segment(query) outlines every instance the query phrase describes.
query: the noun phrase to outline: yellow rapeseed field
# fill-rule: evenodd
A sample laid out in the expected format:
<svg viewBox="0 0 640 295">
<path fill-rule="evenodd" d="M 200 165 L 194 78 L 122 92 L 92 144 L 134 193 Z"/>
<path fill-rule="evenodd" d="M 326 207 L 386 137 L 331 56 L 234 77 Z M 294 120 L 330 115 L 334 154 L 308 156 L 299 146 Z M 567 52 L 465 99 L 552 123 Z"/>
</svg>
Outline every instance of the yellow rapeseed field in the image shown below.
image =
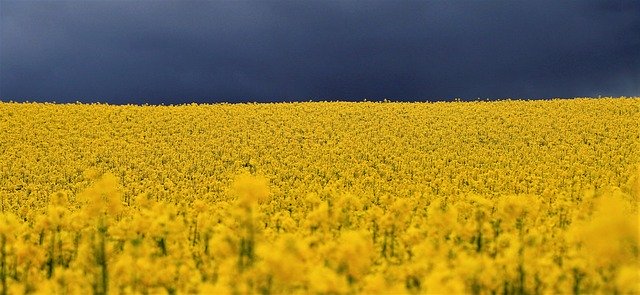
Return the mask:
<svg viewBox="0 0 640 295">
<path fill-rule="evenodd" d="M 640 98 L 571 99 L 567 100 L 427 103 L 345 102 L 155 106 L 117 106 L 96 104 L 0 103 L 0 262 L 1 294 L 43 293 L 48 294 L 131 294 L 183 293 L 215 294 L 422 293 L 457 294 L 640 293 L 639 203 L 640 199 Z"/>
</svg>

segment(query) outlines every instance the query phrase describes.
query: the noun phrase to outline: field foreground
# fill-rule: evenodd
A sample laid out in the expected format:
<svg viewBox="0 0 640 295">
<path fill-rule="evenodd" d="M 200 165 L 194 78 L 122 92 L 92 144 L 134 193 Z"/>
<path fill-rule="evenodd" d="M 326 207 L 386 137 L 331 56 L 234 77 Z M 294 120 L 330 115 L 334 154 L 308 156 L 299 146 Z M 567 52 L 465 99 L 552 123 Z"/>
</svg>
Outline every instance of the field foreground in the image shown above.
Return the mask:
<svg viewBox="0 0 640 295">
<path fill-rule="evenodd" d="M 71 104 L 0 103 L 0 262 L 1 294 L 46 293 L 216 293 L 521 293 L 640 293 L 639 203 L 640 199 L 640 98 L 609 98 L 572 100 L 429 103 L 345 103 L 231 104 L 167 106 L 122 106 Z"/>
</svg>

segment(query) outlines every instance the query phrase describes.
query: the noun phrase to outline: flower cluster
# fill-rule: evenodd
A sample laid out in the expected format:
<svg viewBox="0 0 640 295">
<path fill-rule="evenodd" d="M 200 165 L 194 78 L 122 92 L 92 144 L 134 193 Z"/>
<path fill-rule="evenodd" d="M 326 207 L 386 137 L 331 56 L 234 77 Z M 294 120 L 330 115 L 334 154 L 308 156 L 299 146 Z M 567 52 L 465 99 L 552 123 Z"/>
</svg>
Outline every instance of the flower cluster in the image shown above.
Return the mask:
<svg viewBox="0 0 640 295">
<path fill-rule="evenodd" d="M 342 102 L 157 106 L 82 104 L 0 103 L 0 294 L 42 293 L 277 293 L 640 293 L 640 212 L 640 98 L 580 99 L 565 100 L 429 103 L 347 103 Z"/>
</svg>

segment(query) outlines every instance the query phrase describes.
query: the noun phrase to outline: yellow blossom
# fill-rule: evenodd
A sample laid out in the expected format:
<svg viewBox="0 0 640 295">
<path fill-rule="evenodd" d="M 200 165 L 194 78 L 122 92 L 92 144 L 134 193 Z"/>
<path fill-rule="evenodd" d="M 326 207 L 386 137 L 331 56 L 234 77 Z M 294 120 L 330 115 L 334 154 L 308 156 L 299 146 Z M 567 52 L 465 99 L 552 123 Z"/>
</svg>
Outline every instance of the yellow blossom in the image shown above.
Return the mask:
<svg viewBox="0 0 640 295">
<path fill-rule="evenodd" d="M 246 174 L 241 174 L 236 177 L 231 187 L 233 191 L 238 197 L 241 204 L 248 205 L 255 204 L 260 202 L 266 199 L 269 195 L 269 187 L 268 182 L 265 177 L 258 176 L 254 176 L 244 173 Z"/>
</svg>

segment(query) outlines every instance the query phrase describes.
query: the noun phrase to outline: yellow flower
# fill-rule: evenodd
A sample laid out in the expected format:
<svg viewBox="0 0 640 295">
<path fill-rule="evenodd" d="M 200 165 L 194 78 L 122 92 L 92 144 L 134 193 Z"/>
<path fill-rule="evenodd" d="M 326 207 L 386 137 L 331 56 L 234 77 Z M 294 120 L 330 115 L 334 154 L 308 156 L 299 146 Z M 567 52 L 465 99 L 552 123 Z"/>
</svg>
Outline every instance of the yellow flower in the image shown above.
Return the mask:
<svg viewBox="0 0 640 295">
<path fill-rule="evenodd" d="M 359 231 L 347 231 L 342 233 L 336 255 L 342 266 L 346 267 L 346 273 L 351 277 L 357 280 L 366 274 L 372 262 L 373 247 L 371 238 L 367 232 Z"/>
<path fill-rule="evenodd" d="M 255 176 L 245 173 L 237 176 L 234 180 L 231 186 L 232 191 L 236 194 L 240 203 L 244 205 L 250 205 L 259 203 L 265 200 L 269 195 L 269 187 L 268 182 L 265 177 L 259 176 Z"/>
<path fill-rule="evenodd" d="M 617 291 L 623 294 L 636 294 L 640 293 L 640 268 L 637 259 L 635 265 L 629 265 L 621 267 L 618 271 L 616 275 L 615 282 Z"/>
<path fill-rule="evenodd" d="M 348 283 L 345 277 L 339 275 L 332 270 L 324 266 L 315 266 L 309 273 L 308 277 L 310 289 L 314 293 L 329 293 L 340 294 L 344 293 L 348 291 Z"/>
<path fill-rule="evenodd" d="M 16 234 L 20 224 L 18 218 L 14 214 L 8 213 L 0 213 L 0 235 L 5 239 L 12 241 Z"/>
<path fill-rule="evenodd" d="M 258 256 L 261 256 L 265 263 L 270 274 L 272 274 L 278 282 L 291 285 L 302 283 L 305 277 L 306 270 L 304 258 L 304 249 L 299 240 L 297 240 L 295 236 L 290 235 L 286 235 L 278 239 L 274 245 L 269 245 L 259 248 Z"/>
<path fill-rule="evenodd" d="M 578 99 L 567 100 L 430 103 L 351 103 L 231 104 L 163 106 L 122 106 L 74 104 L 0 103 L 0 240 L 8 293 L 89 293 L 107 282 L 109 293 L 261 294 L 332 293 L 342 294 L 467 293 L 638 293 L 640 154 L 638 147 L 640 98 Z"/>
<path fill-rule="evenodd" d="M 582 224 L 576 224 L 570 233 L 575 240 L 583 242 L 584 247 L 588 249 L 587 253 L 596 263 L 599 266 L 617 265 L 639 260 L 637 249 L 640 249 L 639 217 L 638 213 L 631 213 L 627 210 L 625 201 L 618 195 L 604 195 L 599 198 L 596 203 L 596 210 L 593 215 L 592 219 Z"/>
</svg>

